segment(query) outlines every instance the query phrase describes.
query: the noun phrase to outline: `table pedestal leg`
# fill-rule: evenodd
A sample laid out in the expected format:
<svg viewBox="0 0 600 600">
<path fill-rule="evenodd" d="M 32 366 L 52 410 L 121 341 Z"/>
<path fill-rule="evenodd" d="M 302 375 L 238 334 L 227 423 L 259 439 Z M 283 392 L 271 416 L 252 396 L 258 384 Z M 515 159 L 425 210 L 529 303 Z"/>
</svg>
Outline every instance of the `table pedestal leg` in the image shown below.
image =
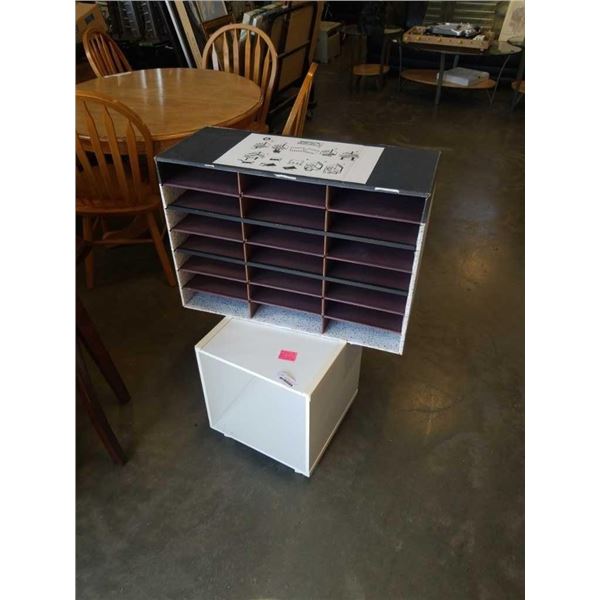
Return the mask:
<svg viewBox="0 0 600 600">
<path fill-rule="evenodd" d="M 511 109 L 515 108 L 520 98 L 519 86 L 523 78 L 524 69 L 525 65 L 525 51 L 523 47 L 521 55 L 516 79 L 517 83 L 514 91 L 511 105 Z"/>
<path fill-rule="evenodd" d="M 435 99 L 434 103 L 437 107 L 440 101 L 443 79 L 445 64 L 445 55 L 440 53 L 440 65 L 437 82 Z"/>
<path fill-rule="evenodd" d="M 401 40 L 398 44 L 399 54 L 399 65 L 398 69 L 399 69 L 398 84 L 398 88 L 400 91 L 402 84 L 402 75 L 401 77 L 402 69 L 402 44 Z"/>
<path fill-rule="evenodd" d="M 508 54 L 502 65 L 497 77 L 496 83 L 493 90 L 490 101 L 490 105 L 492 105 L 495 98 L 496 93 L 498 86 L 500 82 L 501 76 L 506 65 L 510 57 Z"/>
</svg>

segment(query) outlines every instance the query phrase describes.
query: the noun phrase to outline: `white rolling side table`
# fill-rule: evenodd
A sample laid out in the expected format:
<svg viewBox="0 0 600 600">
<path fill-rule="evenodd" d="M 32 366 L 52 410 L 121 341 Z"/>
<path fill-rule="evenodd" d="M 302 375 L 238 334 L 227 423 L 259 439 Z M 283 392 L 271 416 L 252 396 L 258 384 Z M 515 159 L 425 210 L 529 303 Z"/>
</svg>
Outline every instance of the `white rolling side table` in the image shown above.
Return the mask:
<svg viewBox="0 0 600 600">
<path fill-rule="evenodd" d="M 256 322 L 228 317 L 224 319 L 195 346 L 210 427 L 290 467 L 309 478 L 357 393 L 362 349 L 346 342 Z"/>
</svg>

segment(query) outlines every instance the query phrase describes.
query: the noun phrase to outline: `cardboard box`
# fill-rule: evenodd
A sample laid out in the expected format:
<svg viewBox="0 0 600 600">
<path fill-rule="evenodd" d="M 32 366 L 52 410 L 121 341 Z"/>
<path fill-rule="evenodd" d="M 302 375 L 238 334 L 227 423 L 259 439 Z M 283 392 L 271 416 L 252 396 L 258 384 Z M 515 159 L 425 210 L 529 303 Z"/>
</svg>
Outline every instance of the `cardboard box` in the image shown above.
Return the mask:
<svg viewBox="0 0 600 600">
<path fill-rule="evenodd" d="M 103 31 L 108 30 L 100 9 L 97 4 L 90 4 L 79 2 L 75 2 L 76 12 L 76 42 L 81 42 L 83 33 L 89 27 L 93 26 Z"/>
</svg>

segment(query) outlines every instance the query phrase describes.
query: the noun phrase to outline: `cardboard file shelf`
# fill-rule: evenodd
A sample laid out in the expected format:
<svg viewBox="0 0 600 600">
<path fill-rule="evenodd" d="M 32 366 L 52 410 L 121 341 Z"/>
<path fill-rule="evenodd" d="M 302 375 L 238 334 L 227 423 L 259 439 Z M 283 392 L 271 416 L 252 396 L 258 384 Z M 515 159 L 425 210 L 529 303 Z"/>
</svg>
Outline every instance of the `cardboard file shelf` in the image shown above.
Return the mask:
<svg viewBox="0 0 600 600">
<path fill-rule="evenodd" d="M 282 328 L 246 320 L 225 318 L 195 346 L 210 426 L 217 431 L 269 456 L 306 476 L 310 475 L 329 443 L 357 393 L 362 349 L 342 341 L 288 331 Z M 284 370 L 293 386 L 283 382 L 277 375 Z"/>
<path fill-rule="evenodd" d="M 243 131 L 207 127 L 157 157 L 161 193 L 184 307 L 260 321 L 396 353 L 402 353 L 431 206 L 439 152 L 386 146 L 365 184 L 302 176 L 291 177 L 244 166 L 229 166 L 214 162 L 250 134 Z"/>
</svg>

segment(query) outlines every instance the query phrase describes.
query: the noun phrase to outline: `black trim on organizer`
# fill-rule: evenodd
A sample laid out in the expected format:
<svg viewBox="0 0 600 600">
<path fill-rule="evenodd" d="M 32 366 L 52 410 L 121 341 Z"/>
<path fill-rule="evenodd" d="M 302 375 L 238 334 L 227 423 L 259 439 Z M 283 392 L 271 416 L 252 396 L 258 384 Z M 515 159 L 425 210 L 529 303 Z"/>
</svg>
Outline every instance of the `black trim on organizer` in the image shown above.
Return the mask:
<svg viewBox="0 0 600 600">
<path fill-rule="evenodd" d="M 168 171 L 176 169 L 183 172 L 178 174 L 168 173 L 161 183 L 164 186 L 176 189 L 184 189 L 189 191 L 209 193 L 220 196 L 224 196 L 232 198 L 238 198 L 239 192 L 237 178 L 237 173 L 226 171 L 219 169 L 203 167 L 187 167 L 183 168 L 181 165 L 166 163 Z M 232 175 L 234 180 L 225 184 L 221 183 L 216 185 L 214 181 L 209 183 L 200 177 L 196 177 L 196 182 L 193 179 L 191 171 L 202 172 L 220 176 L 227 175 Z M 193 175 L 202 175 L 200 172 Z"/>
<path fill-rule="evenodd" d="M 240 218 L 239 201 L 239 197 L 211 192 L 189 189 L 185 188 L 185 191 L 166 207 L 169 209 L 176 209 L 184 211 L 197 211 L 210 212 L 211 214 L 233 216 Z"/>
<path fill-rule="evenodd" d="M 322 280 L 322 275 L 316 274 L 306 271 L 297 270 L 289 269 L 285 267 L 281 267 L 259 262 L 249 260 L 247 263 L 249 267 L 253 267 L 267 269 L 284 273 L 317 279 Z M 250 279 L 249 283 L 252 283 Z"/>
<path fill-rule="evenodd" d="M 323 230 L 307 228 L 291 225 L 284 225 L 271 222 L 253 219 L 244 217 L 242 220 L 243 223 L 269 227 L 279 229 L 292 231 L 322 236 L 324 235 Z"/>
<path fill-rule="evenodd" d="M 432 193 L 432 189 L 441 153 L 436 150 L 430 150 L 380 145 L 374 145 L 384 149 L 369 178 L 365 184 L 313 178 L 301 175 L 294 176 L 296 181 L 342 188 L 399 193 L 404 195 L 426 197 Z M 240 166 L 233 167 L 214 163 L 222 155 L 253 132 L 215 127 L 208 127 L 201 130 L 158 155 L 155 159 L 158 164 L 179 164 L 194 167 L 203 167 L 214 168 L 225 171 L 282 179 L 274 173 Z M 317 141 L 333 142 L 331 140 L 321 140 L 313 138 Z M 289 177 L 285 177 L 289 181 L 293 181 Z"/>
<path fill-rule="evenodd" d="M 212 218 L 226 220 L 241 223 L 241 218 L 228 215 L 222 213 L 218 213 L 196 209 L 174 206 L 172 204 L 167 207 L 167 211 L 172 212 L 178 212 L 187 214 L 196 215 Z M 176 225 L 170 229 L 173 230 L 176 226 Z"/>
<path fill-rule="evenodd" d="M 341 234 L 328 231 L 327 234 L 328 237 L 342 239 L 359 242 L 366 243 L 393 248 L 397 248 L 405 250 L 416 251 L 416 244 L 407 244 L 395 242 L 390 242 L 383 240 L 378 240 L 370 238 L 362 237 L 346 234 Z"/>
<path fill-rule="evenodd" d="M 395 289 L 377 285 L 359 282 L 354 281 L 326 275 L 324 279 L 326 282 L 337 283 L 363 288 L 375 291 L 379 291 L 405 297 L 408 295 L 408 290 Z"/>
<path fill-rule="evenodd" d="M 174 252 L 179 252 L 187 256 L 195 256 L 208 259 L 231 263 L 233 264 L 244 265 L 245 261 L 243 260 L 231 258 L 204 252 L 194 251 L 190 251 L 177 247 Z M 176 270 L 184 270 L 183 265 Z"/>
</svg>

